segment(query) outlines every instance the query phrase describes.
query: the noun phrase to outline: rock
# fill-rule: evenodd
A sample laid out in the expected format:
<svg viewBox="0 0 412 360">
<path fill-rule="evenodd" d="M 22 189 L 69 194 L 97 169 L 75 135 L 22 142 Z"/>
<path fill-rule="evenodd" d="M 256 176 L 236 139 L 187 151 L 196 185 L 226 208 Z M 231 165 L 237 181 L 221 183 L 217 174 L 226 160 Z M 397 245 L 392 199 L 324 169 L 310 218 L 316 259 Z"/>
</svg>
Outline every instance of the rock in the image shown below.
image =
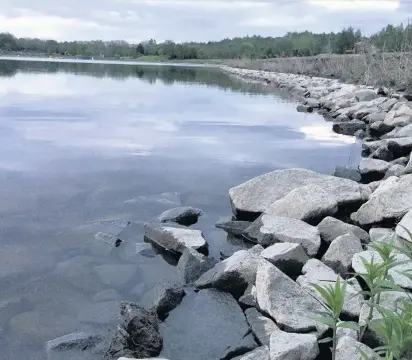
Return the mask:
<svg viewBox="0 0 412 360">
<path fill-rule="evenodd" d="M 260 256 L 264 258 L 270 262 L 286 274 L 290 276 L 295 276 L 299 274 L 301 270 L 304 265 L 309 259 L 304 250 L 300 244 L 288 243 L 277 243 L 265 249 L 260 255 Z"/>
<path fill-rule="evenodd" d="M 366 355 L 368 360 L 377 360 L 379 359 L 375 352 L 372 349 L 349 336 L 344 336 L 339 338 L 337 345 L 336 352 L 336 360 L 362 359 L 362 351 Z"/>
<path fill-rule="evenodd" d="M 249 332 L 249 328 L 242 310 L 231 295 L 226 293 L 208 289 L 200 291 L 196 294 L 188 294 L 183 300 L 179 307 L 172 311 L 166 320 L 163 327 L 164 339 L 164 344 L 162 356 L 172 359 L 187 360 L 201 360 L 220 359 L 227 354 L 229 348 L 233 349 L 237 347 L 242 343 Z"/>
<path fill-rule="evenodd" d="M 386 125 L 394 127 L 399 126 L 405 126 L 411 123 L 412 121 L 412 110 L 407 104 L 403 103 L 398 107 L 395 105 L 392 109 L 386 116 L 384 121 Z"/>
<path fill-rule="evenodd" d="M 280 242 L 285 242 L 301 244 L 308 256 L 315 256 L 320 248 L 320 236 L 317 228 L 307 224 L 304 222 L 296 219 L 284 217 L 265 215 L 261 215 L 245 232 L 246 236 L 251 239 L 255 239 L 260 245 L 267 246 Z"/>
<path fill-rule="evenodd" d="M 370 238 L 372 243 L 375 242 L 384 242 L 391 241 L 394 237 L 395 233 L 392 229 L 384 228 L 371 228 L 369 232 Z"/>
<path fill-rule="evenodd" d="M 359 130 L 365 130 L 366 126 L 366 125 L 363 121 L 359 120 L 352 120 L 348 122 L 338 122 L 334 123 L 332 128 L 335 133 L 346 135 L 353 135 Z"/>
<path fill-rule="evenodd" d="M 370 101 L 375 99 L 379 97 L 378 96 L 377 94 L 374 90 L 368 89 L 362 89 L 355 91 L 353 94 L 359 102 L 364 101 Z"/>
<path fill-rule="evenodd" d="M 245 221 L 234 221 L 231 220 L 227 221 L 222 221 L 215 224 L 216 227 L 222 229 L 228 233 L 229 234 L 231 234 L 235 236 L 242 236 L 242 234 L 247 227 L 251 225 L 251 222 Z"/>
<path fill-rule="evenodd" d="M 395 141 L 393 140 L 395 139 L 389 139 L 388 143 L 387 144 L 388 150 L 392 152 L 394 154 L 394 158 L 400 157 L 400 156 L 404 155 L 402 152 L 402 147 L 400 143 Z"/>
<path fill-rule="evenodd" d="M 388 126 L 382 121 L 374 121 L 370 126 L 369 130 L 371 135 L 374 136 L 378 137 L 382 136 L 382 135 L 390 132 L 393 128 L 389 126 Z"/>
<path fill-rule="evenodd" d="M 97 293 L 94 295 L 93 300 L 95 302 L 102 302 L 114 300 L 120 300 L 121 298 L 121 296 L 117 290 L 113 289 L 108 289 Z"/>
<path fill-rule="evenodd" d="M 288 333 L 277 329 L 271 336 L 270 341 L 270 360 L 315 360 L 319 354 L 319 350 L 316 336 L 311 334 L 298 334 Z"/>
<path fill-rule="evenodd" d="M 106 286 L 121 288 L 125 285 L 132 279 L 135 274 L 137 270 L 137 265 L 100 265 L 93 268 L 103 284 L 108 285 Z"/>
<path fill-rule="evenodd" d="M 385 174 L 384 179 L 386 179 L 392 176 L 398 176 L 398 177 L 404 174 L 406 167 L 402 165 L 392 165 L 387 171 Z"/>
<path fill-rule="evenodd" d="M 157 314 L 161 320 L 165 319 L 170 311 L 177 307 L 181 302 L 184 296 L 185 296 L 185 292 L 182 287 L 175 284 L 170 284 L 164 283 L 159 286 L 155 291 L 153 307 L 156 310 Z"/>
<path fill-rule="evenodd" d="M 258 311 L 254 308 L 250 308 L 245 311 L 246 318 L 251 328 L 253 333 L 258 341 L 259 341 L 260 345 L 265 345 L 269 346 L 270 342 L 270 337 L 273 332 L 278 329 L 277 325 L 270 319 L 264 316 Z"/>
<path fill-rule="evenodd" d="M 338 123 L 349 122 L 351 119 L 346 115 L 341 114 L 341 115 L 336 116 L 334 120 L 334 122 Z"/>
<path fill-rule="evenodd" d="M 235 356 L 238 355 L 242 355 L 249 352 L 254 349 L 258 347 L 258 345 L 254 339 L 253 333 L 249 333 L 249 334 L 242 338 L 240 342 L 233 346 L 231 346 L 225 350 L 226 351 L 222 354 L 221 359 L 232 359 L 234 355 Z"/>
<path fill-rule="evenodd" d="M 405 138 L 398 138 L 386 139 L 375 141 L 366 141 L 362 144 L 364 153 L 370 154 L 380 147 L 387 147 L 393 154 L 395 158 L 408 155 L 408 157 L 412 150 L 412 137 Z"/>
<path fill-rule="evenodd" d="M 54 351 L 60 352 L 74 349 L 83 351 L 95 348 L 104 341 L 104 337 L 103 336 L 91 333 L 79 332 L 77 333 L 72 333 L 47 342 L 46 345 L 46 349 L 47 353 Z"/>
<path fill-rule="evenodd" d="M 297 107 L 297 111 L 300 112 L 309 113 L 307 112 L 311 113 L 313 110 L 314 109 L 309 106 L 303 105 L 298 105 Z"/>
<path fill-rule="evenodd" d="M 392 98 L 390 98 L 386 100 L 386 101 L 379 105 L 379 108 L 386 112 L 387 112 L 393 109 L 394 106 L 399 102 L 398 99 Z"/>
<path fill-rule="evenodd" d="M 327 251 L 324 255 L 322 259 L 323 262 L 330 267 L 339 274 L 343 276 L 346 276 L 351 266 L 352 258 L 355 254 L 362 251 L 362 246 L 359 238 L 351 233 L 342 235 L 333 240 L 329 247 Z"/>
<path fill-rule="evenodd" d="M 374 182 L 370 182 L 368 185 L 372 193 L 373 192 L 380 186 L 380 185 L 382 181 L 372 181 Z"/>
<path fill-rule="evenodd" d="M 339 342 L 339 339 L 345 336 L 348 336 L 357 341 L 358 339 L 358 331 L 353 329 L 345 328 L 338 328 L 337 331 L 337 337 Z"/>
<path fill-rule="evenodd" d="M 281 199 L 291 191 L 299 187 L 311 184 L 316 184 L 321 186 L 332 194 L 337 200 L 340 206 L 367 200 L 370 194 L 369 190 L 365 186 L 349 180 L 326 175 L 318 174 L 309 170 L 299 169 L 289 169 L 285 170 L 277 170 L 272 172 L 252 179 L 240 185 L 230 189 L 229 193 L 232 205 L 233 212 L 237 218 L 252 218 L 254 219 L 269 208 L 275 201 Z"/>
<path fill-rule="evenodd" d="M 296 281 L 300 285 L 309 292 L 309 293 L 320 301 L 325 301 L 312 285 L 314 283 L 321 286 L 330 285 L 334 286 L 338 277 L 338 275 L 330 268 L 318 260 L 316 259 L 310 259 L 302 270 L 303 275 L 299 276 Z M 344 301 L 343 310 L 343 314 L 348 317 L 354 319 L 358 318 L 360 313 L 363 302 L 363 296 L 359 294 L 360 288 L 355 279 L 348 280 Z M 343 279 L 341 279 L 342 283 Z"/>
<path fill-rule="evenodd" d="M 402 219 L 396 227 L 395 231 L 398 236 L 408 241 L 412 241 L 411 237 L 408 233 L 408 231 L 412 233 L 412 210 L 409 210 L 402 218 Z"/>
<path fill-rule="evenodd" d="M 216 260 L 209 258 L 193 249 L 187 248 L 183 253 L 178 262 L 177 267 L 178 272 L 184 283 L 192 283 L 198 279 L 201 275 L 212 268 L 216 265 Z"/>
<path fill-rule="evenodd" d="M 361 240 L 362 243 L 369 243 L 370 238 L 368 233 L 362 229 L 354 225 L 348 224 L 340 220 L 336 219 L 332 217 L 326 217 L 317 227 L 319 231 L 321 238 L 326 244 L 330 244 L 335 239 L 339 236 L 349 233 L 352 233 Z"/>
<path fill-rule="evenodd" d="M 179 253 L 183 253 L 185 249 L 190 248 L 201 251 L 205 249 L 207 246 L 206 240 L 202 237 L 202 232 L 198 230 L 194 230 L 183 226 L 171 224 L 145 224 L 145 236 L 150 240 L 166 250 Z"/>
<path fill-rule="evenodd" d="M 197 223 L 198 219 L 203 213 L 201 209 L 189 207 L 179 207 L 164 211 L 157 219 L 162 223 L 170 222 L 174 222 L 179 224 L 188 226 Z"/>
<path fill-rule="evenodd" d="M 406 256 L 402 254 L 395 254 L 396 260 L 402 262 L 407 262 L 405 263 L 394 267 L 389 270 L 389 275 L 391 275 L 395 283 L 405 289 L 412 289 L 412 280 L 402 275 L 402 272 L 408 272 L 412 271 L 412 264 Z M 372 250 L 368 250 L 355 254 L 352 260 L 352 268 L 358 273 L 365 273 L 365 268 L 361 258 L 362 258 L 370 262 L 373 258 L 376 263 L 382 262 L 382 258 L 380 256 L 376 251 Z"/>
<path fill-rule="evenodd" d="M 325 216 L 330 215 L 334 215 L 338 210 L 338 200 L 332 195 L 328 189 L 324 189 L 321 185 L 311 184 L 293 190 L 282 198 L 274 202 L 265 212 L 265 216 L 278 216 L 292 218 L 308 222 L 319 220 Z"/>
<path fill-rule="evenodd" d="M 384 136 L 383 138 L 394 138 L 407 137 L 411 137 L 412 135 L 412 124 L 410 124 L 403 127 L 398 127 L 393 130 L 385 135 Z"/>
<path fill-rule="evenodd" d="M 215 288 L 219 290 L 231 293 L 236 299 L 243 295 L 247 287 L 255 283 L 258 264 L 264 260 L 260 257 L 252 254 L 245 250 L 242 250 L 237 252 L 227 259 L 217 264 L 201 276 L 195 283 L 196 287 L 201 289 L 210 288 Z"/>
<path fill-rule="evenodd" d="M 385 146 L 386 147 L 381 147 L 375 150 L 369 157 L 369 158 L 387 161 L 388 162 L 392 161 L 394 157 L 393 153 Z"/>
<path fill-rule="evenodd" d="M 374 113 L 371 113 L 362 119 L 365 122 L 371 124 L 373 124 L 377 122 L 382 122 L 382 124 L 384 120 L 386 115 L 386 112 L 378 112 Z"/>
<path fill-rule="evenodd" d="M 249 285 L 245 291 L 245 292 L 238 300 L 240 304 L 245 306 L 246 307 L 258 307 L 256 297 L 256 287 L 253 285 Z"/>
<path fill-rule="evenodd" d="M 320 107 L 320 103 L 317 99 L 311 98 L 307 98 L 306 100 L 305 98 L 304 105 L 306 105 L 312 108 L 318 108 Z"/>
<path fill-rule="evenodd" d="M 368 135 L 366 131 L 362 129 L 358 130 L 354 133 L 354 135 L 355 137 L 359 139 L 363 139 L 367 137 Z"/>
<path fill-rule="evenodd" d="M 351 219 L 355 222 L 361 225 L 370 225 L 379 223 L 388 220 L 393 220 L 401 217 L 407 213 L 412 206 L 412 194 L 410 190 L 412 185 L 412 175 L 405 175 L 399 178 L 394 177 L 384 180 L 377 190 L 373 193 L 368 201 L 361 206 L 359 210 L 351 215 Z"/>
<path fill-rule="evenodd" d="M 326 331 L 326 327 L 313 319 L 319 311 L 323 311 L 323 306 L 300 286 L 273 265 L 267 262 L 259 264 L 256 279 L 256 287 L 257 299 L 260 309 L 271 316 L 275 320 L 278 325 L 286 331 L 295 332 L 307 332 L 316 331 L 319 336 Z"/>
<path fill-rule="evenodd" d="M 358 182 L 362 181 L 361 180 L 361 177 L 360 172 L 356 169 L 351 169 L 347 167 L 339 166 L 337 166 L 334 170 L 333 174 L 332 175 L 336 177 L 344 178 Z"/>
<path fill-rule="evenodd" d="M 270 356 L 269 349 L 267 346 L 262 346 L 250 352 L 239 357 L 234 358 L 231 360 L 270 360 Z"/>
<path fill-rule="evenodd" d="M 159 355 L 163 344 L 162 338 L 159 332 L 159 321 L 157 315 L 153 312 L 149 312 L 135 303 L 127 302 L 122 302 L 120 306 L 120 311 L 125 323 L 125 327 L 119 327 L 112 340 L 106 354 L 106 358 L 123 356 L 141 358 L 148 358 Z"/>
<path fill-rule="evenodd" d="M 405 174 L 411 174 L 412 172 L 412 156 L 411 156 L 406 166 L 405 170 Z"/>
<path fill-rule="evenodd" d="M 389 91 L 388 88 L 387 88 L 383 86 L 381 86 L 380 88 L 379 86 L 377 93 L 378 95 L 387 96 L 389 95 Z"/>
<path fill-rule="evenodd" d="M 376 159 L 368 158 L 362 158 L 359 166 L 359 170 L 362 176 L 362 180 L 365 182 L 377 181 L 382 179 L 389 168 L 391 164 L 385 161 Z"/>
<path fill-rule="evenodd" d="M 390 162 L 395 165 L 397 164 L 405 166 L 408 164 L 409 158 L 407 157 L 401 157 L 396 159 Z"/>
</svg>

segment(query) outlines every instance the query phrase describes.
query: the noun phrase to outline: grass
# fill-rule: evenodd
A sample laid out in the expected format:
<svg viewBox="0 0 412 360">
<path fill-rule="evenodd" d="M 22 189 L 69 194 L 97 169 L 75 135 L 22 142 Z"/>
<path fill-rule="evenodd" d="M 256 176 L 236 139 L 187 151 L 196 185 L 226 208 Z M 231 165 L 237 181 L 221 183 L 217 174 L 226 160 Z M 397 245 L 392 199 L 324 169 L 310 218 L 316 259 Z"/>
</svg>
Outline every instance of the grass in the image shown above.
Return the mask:
<svg viewBox="0 0 412 360">
<path fill-rule="evenodd" d="M 321 77 L 336 78 L 344 82 L 376 86 L 385 86 L 398 89 L 408 89 L 412 90 L 412 52 L 404 52 L 402 53 L 350 54 L 346 55 L 322 54 L 317 56 L 307 57 L 298 57 L 267 59 L 252 59 L 228 60 L 225 64 L 235 67 L 250 69 L 299 74 Z"/>
</svg>

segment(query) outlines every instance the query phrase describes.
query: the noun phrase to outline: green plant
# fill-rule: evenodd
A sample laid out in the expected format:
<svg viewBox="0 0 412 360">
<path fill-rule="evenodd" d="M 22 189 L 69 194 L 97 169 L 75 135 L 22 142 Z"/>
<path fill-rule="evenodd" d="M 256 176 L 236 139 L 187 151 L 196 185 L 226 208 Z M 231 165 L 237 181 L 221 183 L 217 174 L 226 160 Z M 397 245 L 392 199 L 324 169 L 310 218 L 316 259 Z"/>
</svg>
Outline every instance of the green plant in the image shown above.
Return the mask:
<svg viewBox="0 0 412 360">
<path fill-rule="evenodd" d="M 321 340 L 320 342 L 328 342 L 332 341 L 332 360 L 335 360 L 336 356 L 337 336 L 337 328 L 350 328 L 358 330 L 358 324 L 351 322 L 341 321 L 340 317 L 343 307 L 347 284 L 346 281 L 341 282 L 340 276 L 338 277 L 336 282 L 334 285 L 330 284 L 322 286 L 317 284 L 311 283 L 311 284 L 321 296 L 323 300 L 322 304 L 326 311 L 320 313 L 317 319 L 319 322 L 324 324 L 331 328 L 333 333 L 332 338 L 326 338 Z"/>
</svg>

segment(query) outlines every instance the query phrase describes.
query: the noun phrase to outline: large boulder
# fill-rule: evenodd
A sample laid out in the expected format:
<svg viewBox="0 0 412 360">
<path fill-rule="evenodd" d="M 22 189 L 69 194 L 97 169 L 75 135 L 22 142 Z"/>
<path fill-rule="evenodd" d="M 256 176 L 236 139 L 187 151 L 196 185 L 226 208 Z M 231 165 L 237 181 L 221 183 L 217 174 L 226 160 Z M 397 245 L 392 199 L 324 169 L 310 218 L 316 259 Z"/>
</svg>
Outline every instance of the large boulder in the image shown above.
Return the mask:
<svg viewBox="0 0 412 360">
<path fill-rule="evenodd" d="M 362 181 L 367 182 L 375 181 L 380 180 L 384 177 L 386 172 L 392 165 L 391 163 L 382 160 L 370 158 L 362 158 L 360 162 L 359 169 L 362 177 Z"/>
<path fill-rule="evenodd" d="M 409 124 L 409 125 L 402 127 L 398 127 L 393 130 L 382 137 L 385 138 L 395 138 L 408 137 L 412 137 L 412 124 Z"/>
<path fill-rule="evenodd" d="M 319 250 L 321 241 L 318 229 L 300 220 L 286 217 L 273 216 L 264 214 L 260 217 L 245 231 L 245 235 L 248 239 L 257 241 L 260 245 L 267 246 L 280 242 L 285 242 L 301 244 L 308 256 L 315 256 Z"/>
<path fill-rule="evenodd" d="M 329 244 L 335 239 L 339 236 L 349 233 L 352 233 L 361 240 L 362 243 L 368 243 L 370 239 L 369 234 L 364 230 L 354 225 L 346 223 L 342 221 L 332 217 L 327 217 L 319 223 L 317 227 L 319 231 L 322 240 L 327 244 Z"/>
<path fill-rule="evenodd" d="M 334 240 L 333 240 L 328 249 L 321 260 L 339 274 L 343 276 L 346 276 L 351 266 L 352 258 L 355 254 L 362 251 L 362 246 L 359 238 L 351 233 L 339 236 Z"/>
<path fill-rule="evenodd" d="M 196 287 L 201 289 L 212 288 L 231 293 L 236 299 L 243 295 L 247 287 L 255 283 L 257 269 L 260 262 L 265 261 L 261 257 L 253 254 L 245 250 L 240 250 L 225 260 L 217 264 L 201 276 L 195 283 Z"/>
<path fill-rule="evenodd" d="M 210 289 L 200 291 L 196 294 L 188 294 L 183 300 L 179 307 L 171 312 L 163 325 L 164 343 L 162 352 L 162 356 L 170 359 L 189 360 L 199 360 L 222 359 L 227 353 L 229 349 L 236 349 L 239 345 L 243 343 L 250 330 L 245 317 L 241 309 L 234 298 L 229 294 Z"/>
<path fill-rule="evenodd" d="M 324 301 L 320 294 L 311 284 L 316 284 L 320 286 L 330 285 L 334 286 L 339 276 L 330 268 L 317 259 L 310 259 L 302 269 L 302 275 L 297 278 L 296 282 L 300 285 L 320 301 Z M 343 314 L 350 318 L 355 318 L 359 317 L 363 301 L 363 296 L 359 294 L 360 288 L 356 279 L 353 278 L 348 280 L 346 290 L 343 307 Z M 341 280 L 343 282 L 342 277 Z"/>
<path fill-rule="evenodd" d="M 286 274 L 290 276 L 295 276 L 300 274 L 302 268 L 309 259 L 305 252 L 303 248 L 300 244 L 288 243 L 277 243 L 271 246 L 270 246 L 263 251 L 260 256 L 267 260 L 277 267 Z"/>
<path fill-rule="evenodd" d="M 268 346 L 261 346 L 250 352 L 241 356 L 233 358 L 232 360 L 270 360 L 270 354 Z"/>
<path fill-rule="evenodd" d="M 396 164 L 395 165 L 391 165 L 391 167 L 387 170 L 385 174 L 384 179 L 386 179 L 392 176 L 396 176 L 398 177 L 404 174 L 405 172 L 406 167 L 402 165 Z"/>
<path fill-rule="evenodd" d="M 405 126 L 412 123 L 412 109 L 406 104 L 402 104 L 398 107 L 394 106 L 391 111 L 389 111 L 384 120 L 384 122 L 386 125 L 395 127 L 400 126 Z"/>
<path fill-rule="evenodd" d="M 316 332 L 319 337 L 327 330 L 326 327 L 315 320 L 316 314 L 323 310 L 322 305 L 299 285 L 278 269 L 273 265 L 267 262 L 259 264 L 256 279 L 256 286 L 257 300 L 260 308 L 271 316 L 282 329 L 291 332 Z"/>
<path fill-rule="evenodd" d="M 344 205 L 367 200 L 371 192 L 365 186 L 350 180 L 319 174 L 309 170 L 301 169 L 288 169 L 286 170 L 277 170 L 252 179 L 240 185 L 230 189 L 229 193 L 232 205 L 234 215 L 238 218 L 254 219 L 259 215 L 267 210 L 276 201 L 282 198 L 291 191 L 299 187 L 311 184 L 317 184 L 321 186 L 337 199 L 339 205 Z"/>
<path fill-rule="evenodd" d="M 297 334 L 289 333 L 279 330 L 272 332 L 270 340 L 270 360 L 315 360 L 319 354 L 319 350 L 316 336 L 311 334 Z"/>
<path fill-rule="evenodd" d="M 375 90 L 369 89 L 360 89 L 356 91 L 352 94 L 359 102 L 368 101 L 370 101 L 375 99 L 379 97 L 379 96 Z"/>
<path fill-rule="evenodd" d="M 348 336 L 342 336 L 338 340 L 336 351 L 336 360 L 355 360 L 359 359 L 359 360 L 363 359 L 362 354 L 363 353 L 366 355 L 368 360 L 378 360 L 379 358 L 375 352 L 370 348 L 366 345 L 362 344 L 352 337 Z"/>
<path fill-rule="evenodd" d="M 374 112 L 376 113 L 371 113 L 362 119 L 364 121 L 370 124 L 373 124 L 377 122 L 383 122 L 385 118 L 386 114 L 386 112 Z"/>
<path fill-rule="evenodd" d="M 190 207 L 179 207 L 170 209 L 163 212 L 158 218 L 161 223 L 172 222 L 187 226 L 197 223 L 198 219 L 203 213 L 201 209 Z"/>
<path fill-rule="evenodd" d="M 371 136 L 376 136 L 378 137 L 391 131 L 392 129 L 392 127 L 388 126 L 382 121 L 376 121 L 371 124 L 369 130 Z"/>
<path fill-rule="evenodd" d="M 393 154 L 395 158 L 411 154 L 412 148 L 412 137 L 404 137 L 402 138 L 396 138 L 386 139 L 374 141 L 365 141 L 362 146 L 363 148 L 363 152 L 368 155 L 372 153 L 379 148 L 383 147 L 387 147 Z"/>
<path fill-rule="evenodd" d="M 363 121 L 359 120 L 352 120 L 348 122 L 340 122 L 334 123 L 332 128 L 335 133 L 346 135 L 354 135 L 358 130 L 362 130 L 366 129 L 366 125 Z"/>
<path fill-rule="evenodd" d="M 386 161 L 388 162 L 393 161 L 394 156 L 392 152 L 391 152 L 386 145 L 375 150 L 369 157 L 369 158 L 381 160 Z"/>
<path fill-rule="evenodd" d="M 316 184 L 311 184 L 294 189 L 282 198 L 274 202 L 264 213 L 271 216 L 279 216 L 297 219 L 308 222 L 316 221 L 326 216 L 335 214 L 338 210 L 338 202 L 335 196 L 329 191 L 321 186 Z"/>
<path fill-rule="evenodd" d="M 205 239 L 204 239 L 201 231 L 192 229 L 175 224 L 145 224 L 145 237 L 166 250 L 182 254 L 186 248 L 190 248 L 201 251 L 208 247 Z"/>
<path fill-rule="evenodd" d="M 396 219 L 400 218 L 407 213 L 412 206 L 412 193 L 410 190 L 412 186 L 412 175 L 406 175 L 399 177 L 391 177 L 383 181 L 381 185 L 372 194 L 369 200 L 359 208 L 359 210 L 351 215 L 351 219 L 355 222 L 361 225 L 370 225 L 380 223 L 388 220 L 393 221 Z"/>
<path fill-rule="evenodd" d="M 212 258 L 206 257 L 206 256 L 191 248 L 187 248 L 179 259 L 177 266 L 177 269 L 180 276 L 184 283 L 191 283 L 195 281 L 204 273 L 212 268 L 216 265 L 216 261 Z"/>
<path fill-rule="evenodd" d="M 412 241 L 410 234 L 408 233 L 409 231 L 412 235 L 412 210 L 409 210 L 403 217 L 402 219 L 396 227 L 396 234 L 402 238 L 408 241 Z"/>
<path fill-rule="evenodd" d="M 342 166 L 336 166 L 334 170 L 332 175 L 336 177 L 344 178 L 358 182 L 360 182 L 361 181 L 361 177 L 360 173 L 358 169 L 352 169 L 348 167 Z"/>
<path fill-rule="evenodd" d="M 245 311 L 246 318 L 250 326 L 255 337 L 261 345 L 265 345 L 269 346 L 270 342 L 270 337 L 272 333 L 276 330 L 278 330 L 278 326 L 270 319 L 264 316 L 258 311 L 254 308 L 250 308 Z"/>
</svg>

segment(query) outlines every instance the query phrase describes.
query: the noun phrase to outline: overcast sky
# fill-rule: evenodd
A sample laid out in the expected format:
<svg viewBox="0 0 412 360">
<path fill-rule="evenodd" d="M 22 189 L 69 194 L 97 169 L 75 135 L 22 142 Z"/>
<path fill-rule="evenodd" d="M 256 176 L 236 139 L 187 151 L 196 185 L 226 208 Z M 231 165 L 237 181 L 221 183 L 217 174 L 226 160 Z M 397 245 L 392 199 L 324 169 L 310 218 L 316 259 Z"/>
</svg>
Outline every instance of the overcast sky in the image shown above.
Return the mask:
<svg viewBox="0 0 412 360">
<path fill-rule="evenodd" d="M 338 31 L 350 25 L 360 29 L 365 33 L 375 32 L 388 23 L 396 24 L 408 22 L 408 17 L 412 17 L 412 0 L 223 0 L 0 0 L 0 32 L 10 32 L 19 37 L 29 37 L 50 38 L 58 40 L 89 40 L 94 39 L 111 40 L 122 39 L 133 43 L 152 38 L 162 41 L 170 39 L 176 41 L 197 41 L 218 40 L 223 38 L 258 34 L 264 36 L 278 36 L 290 31 L 310 30 L 316 32 Z"/>
</svg>

